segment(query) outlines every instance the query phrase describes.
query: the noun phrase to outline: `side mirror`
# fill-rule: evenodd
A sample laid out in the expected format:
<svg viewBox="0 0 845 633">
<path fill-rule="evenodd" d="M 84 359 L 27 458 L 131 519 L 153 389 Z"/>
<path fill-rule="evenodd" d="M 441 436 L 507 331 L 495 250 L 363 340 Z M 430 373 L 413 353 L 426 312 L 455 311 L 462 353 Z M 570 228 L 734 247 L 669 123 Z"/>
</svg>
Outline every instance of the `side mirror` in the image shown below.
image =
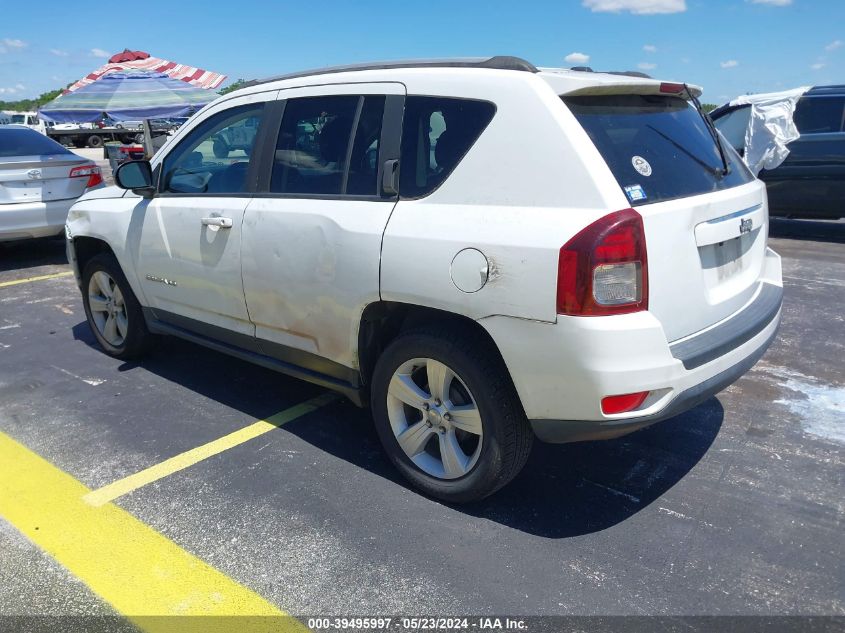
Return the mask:
<svg viewBox="0 0 845 633">
<path fill-rule="evenodd" d="M 152 197 L 155 192 L 155 186 L 153 182 L 152 169 L 149 161 L 143 160 L 131 161 L 120 164 L 114 172 L 114 178 L 116 185 L 124 189 L 130 189 L 135 193 L 146 198 Z"/>
</svg>

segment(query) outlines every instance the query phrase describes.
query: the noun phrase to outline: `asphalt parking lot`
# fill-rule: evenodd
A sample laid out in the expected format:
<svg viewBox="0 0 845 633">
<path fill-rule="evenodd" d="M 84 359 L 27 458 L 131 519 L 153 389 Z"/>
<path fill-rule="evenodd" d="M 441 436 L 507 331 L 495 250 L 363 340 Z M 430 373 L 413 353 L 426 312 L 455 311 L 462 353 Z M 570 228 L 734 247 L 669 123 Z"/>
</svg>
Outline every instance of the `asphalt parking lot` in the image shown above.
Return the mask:
<svg viewBox="0 0 845 633">
<path fill-rule="evenodd" d="M 536 444 L 528 465 L 513 483 L 492 498 L 471 506 L 449 507 L 409 490 L 383 456 L 367 413 L 315 387 L 186 343 L 166 339 L 150 357 L 136 364 L 113 360 L 96 349 L 60 240 L 0 245 L 0 580 L 0 616 L 167 615 L 190 612 L 191 588 L 211 586 L 248 609 L 275 609 L 298 616 L 437 615 L 845 615 L 843 554 L 845 507 L 845 223 L 773 220 L 771 245 L 783 256 L 786 291 L 781 334 L 760 363 L 734 386 L 684 415 L 619 440 L 558 446 Z M 145 573 L 150 551 L 175 572 L 148 581 L 181 598 L 164 614 L 155 598 L 141 598 L 133 587 Z M 96 491 L 115 482 L 102 496 L 100 510 L 78 510 L 76 492 Z M 32 483 L 36 502 L 10 496 L 8 479 Z M 234 439 L 200 456 L 192 450 L 232 434 Z M 103 573 L 108 558 L 119 562 L 122 574 Z M 273 423 L 244 434 L 242 430 L 268 418 Z M 153 467 L 149 478 L 124 479 Z"/>
</svg>

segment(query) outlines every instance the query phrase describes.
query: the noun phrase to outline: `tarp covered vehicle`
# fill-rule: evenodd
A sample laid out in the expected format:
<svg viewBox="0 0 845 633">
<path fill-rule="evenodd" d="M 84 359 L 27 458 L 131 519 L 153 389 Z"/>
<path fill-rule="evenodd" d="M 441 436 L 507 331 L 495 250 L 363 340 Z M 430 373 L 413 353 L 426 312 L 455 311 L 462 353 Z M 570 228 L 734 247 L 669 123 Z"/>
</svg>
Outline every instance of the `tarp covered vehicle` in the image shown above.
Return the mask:
<svg viewBox="0 0 845 633">
<path fill-rule="evenodd" d="M 777 93 L 742 96 L 714 110 L 710 115 L 719 130 L 744 159 L 749 168 L 767 184 L 770 214 L 779 216 L 835 219 L 845 216 L 845 85 L 795 89 Z"/>
</svg>

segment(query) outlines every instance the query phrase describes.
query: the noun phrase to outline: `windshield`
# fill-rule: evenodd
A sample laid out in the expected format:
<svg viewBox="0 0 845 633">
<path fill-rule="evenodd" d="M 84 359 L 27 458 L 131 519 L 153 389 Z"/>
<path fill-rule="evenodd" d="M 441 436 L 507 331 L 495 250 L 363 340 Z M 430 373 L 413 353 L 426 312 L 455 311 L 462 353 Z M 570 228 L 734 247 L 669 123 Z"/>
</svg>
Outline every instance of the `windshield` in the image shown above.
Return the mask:
<svg viewBox="0 0 845 633">
<path fill-rule="evenodd" d="M 610 96 L 567 97 L 563 99 L 602 155 L 631 204 L 640 205 L 717 191 L 750 182 L 754 178 L 733 150 L 725 148 L 729 171 L 725 175 L 719 150 L 706 124 L 697 111 L 682 98 L 667 96 L 635 95 L 614 95 Z"/>
<path fill-rule="evenodd" d="M 39 133 L 30 129 L 10 128 L 0 128 L 0 157 L 71 154 L 71 152 L 58 143 Z"/>
</svg>

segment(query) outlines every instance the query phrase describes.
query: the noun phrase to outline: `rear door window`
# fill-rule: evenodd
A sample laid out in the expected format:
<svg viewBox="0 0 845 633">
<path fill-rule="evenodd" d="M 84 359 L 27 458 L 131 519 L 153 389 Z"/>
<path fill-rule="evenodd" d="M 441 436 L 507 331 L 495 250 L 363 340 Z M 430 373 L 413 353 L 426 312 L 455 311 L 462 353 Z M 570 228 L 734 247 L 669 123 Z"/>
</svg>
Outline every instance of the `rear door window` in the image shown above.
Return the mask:
<svg viewBox="0 0 845 633">
<path fill-rule="evenodd" d="M 347 156 L 353 127 L 360 97 L 355 95 L 341 95 L 292 99 L 286 102 L 280 131 L 277 141 L 271 180 L 270 191 L 275 193 L 329 195 L 339 195 L 343 190 Z"/>
<path fill-rule="evenodd" d="M 491 120 L 495 112 L 495 106 L 490 102 L 474 100 L 436 97 L 410 96 L 406 99 L 401 146 L 400 177 L 400 196 L 404 198 L 418 198 L 427 195 L 444 182 L 476 141 Z"/>
<path fill-rule="evenodd" d="M 722 190 L 749 182 L 754 178 L 729 144 L 724 144 L 729 170 L 725 175 L 717 146 L 701 116 L 687 101 L 678 97 L 642 95 L 564 97 L 563 101 L 573 113 L 603 157 L 631 204 L 641 205 Z"/>
<path fill-rule="evenodd" d="M 802 97 L 797 104 L 793 119 L 801 134 L 828 133 L 842 131 L 845 114 L 845 97 Z"/>
</svg>

